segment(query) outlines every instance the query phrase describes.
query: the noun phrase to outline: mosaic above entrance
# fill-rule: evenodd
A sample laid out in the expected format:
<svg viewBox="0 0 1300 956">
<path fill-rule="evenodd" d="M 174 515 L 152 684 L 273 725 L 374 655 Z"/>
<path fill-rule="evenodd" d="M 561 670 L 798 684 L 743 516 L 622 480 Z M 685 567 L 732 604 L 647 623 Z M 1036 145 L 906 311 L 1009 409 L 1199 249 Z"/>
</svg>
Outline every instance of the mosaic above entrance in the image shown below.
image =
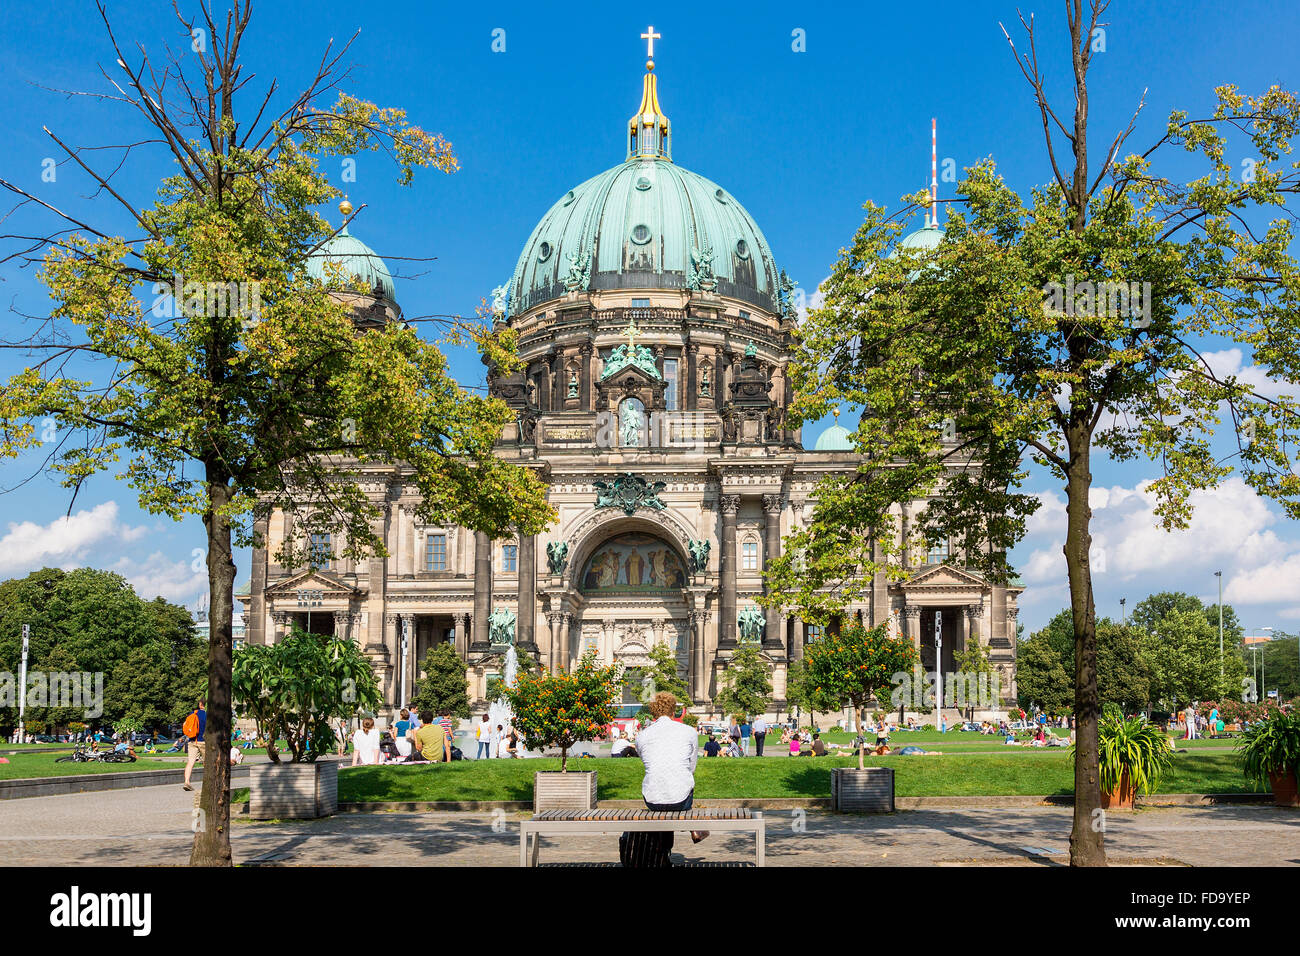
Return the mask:
<svg viewBox="0 0 1300 956">
<path fill-rule="evenodd" d="M 581 590 L 587 593 L 600 592 L 644 592 L 667 591 L 684 587 L 687 582 L 685 570 L 681 560 L 674 549 L 662 540 L 650 535 L 632 533 L 612 538 L 597 549 L 587 563 L 580 581 Z"/>
</svg>

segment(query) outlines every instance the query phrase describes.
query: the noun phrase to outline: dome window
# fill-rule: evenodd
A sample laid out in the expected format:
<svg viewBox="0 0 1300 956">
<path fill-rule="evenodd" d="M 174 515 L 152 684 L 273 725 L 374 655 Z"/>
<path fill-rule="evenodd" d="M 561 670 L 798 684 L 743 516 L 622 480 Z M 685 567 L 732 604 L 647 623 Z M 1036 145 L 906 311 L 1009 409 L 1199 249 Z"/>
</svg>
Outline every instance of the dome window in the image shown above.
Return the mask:
<svg viewBox="0 0 1300 956">
<path fill-rule="evenodd" d="M 650 241 L 652 234 L 650 228 L 644 224 L 638 224 L 632 231 L 631 238 L 634 243 L 643 245 Z"/>
<path fill-rule="evenodd" d="M 736 243 L 735 250 L 737 255 L 742 259 L 749 259 L 749 248 L 745 240 L 741 239 Z"/>
<path fill-rule="evenodd" d="M 722 204 L 727 204 L 728 201 L 722 188 L 718 188 L 714 194 L 716 200 Z"/>
<path fill-rule="evenodd" d="M 538 262 L 546 262 L 550 257 L 552 252 L 552 248 L 550 244 L 544 241 L 541 244 L 538 251 Z"/>
<path fill-rule="evenodd" d="M 570 205 L 575 199 L 576 195 L 574 191 L 570 190 L 565 196 L 563 201 L 563 205 L 566 206 Z"/>
<path fill-rule="evenodd" d="M 652 181 L 646 177 L 642 176 L 636 180 L 635 188 L 641 191 L 646 191 L 652 188 Z"/>
</svg>

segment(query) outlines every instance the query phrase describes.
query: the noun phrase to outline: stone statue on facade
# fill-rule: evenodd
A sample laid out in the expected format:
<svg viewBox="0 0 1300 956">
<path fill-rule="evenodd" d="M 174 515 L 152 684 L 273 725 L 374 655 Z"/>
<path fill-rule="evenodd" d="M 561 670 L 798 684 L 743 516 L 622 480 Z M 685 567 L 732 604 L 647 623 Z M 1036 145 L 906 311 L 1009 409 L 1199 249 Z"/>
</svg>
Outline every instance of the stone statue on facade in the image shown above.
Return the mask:
<svg viewBox="0 0 1300 956">
<path fill-rule="evenodd" d="M 576 370 L 571 370 L 569 379 L 567 397 L 570 398 L 579 398 L 580 385 L 578 375 Z"/>
<path fill-rule="evenodd" d="M 569 545 L 564 541 L 548 543 L 546 551 L 548 560 L 549 572 L 553 575 L 563 574 L 568 559 Z"/>
<path fill-rule="evenodd" d="M 749 605 L 742 610 L 737 618 L 742 641 L 756 642 L 761 640 L 766 624 L 766 620 L 761 610 L 755 605 Z"/>
<path fill-rule="evenodd" d="M 630 400 L 624 402 L 620 408 L 620 433 L 621 445 L 628 447 L 636 447 L 642 445 L 643 415 Z"/>
<path fill-rule="evenodd" d="M 492 291 L 492 302 L 491 309 L 494 317 L 505 318 L 508 314 L 508 289 L 506 285 L 501 285 L 496 287 Z"/>
<path fill-rule="evenodd" d="M 710 292 L 716 288 L 717 282 L 712 268 L 713 254 L 711 249 L 692 249 L 691 255 L 692 267 L 687 284 L 689 289 Z"/>
<path fill-rule="evenodd" d="M 579 250 L 575 253 L 569 254 L 567 258 L 569 262 L 569 270 L 563 282 L 567 291 L 577 291 L 588 287 L 590 276 L 590 253 Z"/>
<path fill-rule="evenodd" d="M 516 624 L 516 614 L 507 608 L 497 607 L 490 614 L 488 620 L 491 645 L 508 645 L 514 643 Z"/>
<path fill-rule="evenodd" d="M 688 545 L 689 555 L 692 573 L 701 573 L 707 570 L 711 543 L 707 540 L 689 540 Z"/>
</svg>

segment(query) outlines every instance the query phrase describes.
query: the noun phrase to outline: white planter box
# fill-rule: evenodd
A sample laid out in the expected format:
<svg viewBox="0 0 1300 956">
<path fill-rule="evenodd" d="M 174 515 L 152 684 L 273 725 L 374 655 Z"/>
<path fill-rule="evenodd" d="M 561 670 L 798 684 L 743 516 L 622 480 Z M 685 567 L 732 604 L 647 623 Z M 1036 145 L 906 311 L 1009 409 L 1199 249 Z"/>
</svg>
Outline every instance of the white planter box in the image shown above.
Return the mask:
<svg viewBox="0 0 1300 956">
<path fill-rule="evenodd" d="M 596 771 L 580 772 L 550 772 L 535 772 L 534 797 L 534 812 L 559 809 L 595 809 L 597 805 L 597 775 Z"/>
<path fill-rule="evenodd" d="M 832 809 L 836 811 L 894 813 L 895 802 L 894 769 L 884 767 L 874 767 L 860 770 L 856 768 L 832 768 L 831 773 L 831 793 Z"/>
<path fill-rule="evenodd" d="M 338 809 L 338 762 L 331 760 L 319 760 L 313 763 L 278 763 L 255 764 L 250 767 L 250 802 L 249 815 L 254 819 L 292 819 L 315 818 L 335 814 Z"/>
</svg>

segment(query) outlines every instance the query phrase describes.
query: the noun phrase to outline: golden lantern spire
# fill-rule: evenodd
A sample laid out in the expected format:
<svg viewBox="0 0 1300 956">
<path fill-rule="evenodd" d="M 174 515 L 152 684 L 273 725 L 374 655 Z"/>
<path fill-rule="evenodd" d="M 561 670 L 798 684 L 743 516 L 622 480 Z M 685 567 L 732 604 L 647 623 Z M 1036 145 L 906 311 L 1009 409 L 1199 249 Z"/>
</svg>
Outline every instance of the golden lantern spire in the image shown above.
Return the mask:
<svg viewBox="0 0 1300 956">
<path fill-rule="evenodd" d="M 654 74 L 653 43 L 662 37 L 650 26 L 640 37 L 647 40 L 648 58 L 646 62 L 646 73 L 643 79 L 643 94 L 637 113 L 628 122 L 629 147 L 628 160 L 640 157 L 671 160 L 670 143 L 670 123 L 660 106 L 657 94 L 657 82 Z"/>
</svg>

